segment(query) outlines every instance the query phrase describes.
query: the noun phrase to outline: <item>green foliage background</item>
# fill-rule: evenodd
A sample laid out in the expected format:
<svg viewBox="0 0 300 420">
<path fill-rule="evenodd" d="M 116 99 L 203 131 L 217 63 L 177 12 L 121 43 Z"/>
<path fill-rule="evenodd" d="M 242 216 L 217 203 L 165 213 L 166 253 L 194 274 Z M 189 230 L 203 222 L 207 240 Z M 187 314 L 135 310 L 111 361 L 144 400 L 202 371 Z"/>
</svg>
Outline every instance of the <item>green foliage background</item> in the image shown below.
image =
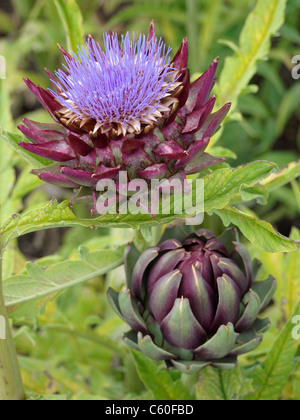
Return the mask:
<svg viewBox="0 0 300 420">
<path fill-rule="evenodd" d="M 10 316 L 28 398 L 37 400 L 130 399 L 271 400 L 300 400 L 300 345 L 292 337 L 294 315 L 300 315 L 300 256 L 297 243 L 300 239 L 300 163 L 299 158 L 300 136 L 300 82 L 292 79 L 292 57 L 300 54 L 300 0 L 109 0 L 0 0 L 0 54 L 6 58 L 6 80 L 0 80 L 0 176 L 1 234 L 5 250 L 3 267 L 4 293 Z M 42 167 L 46 162 L 18 149 L 20 134 L 16 128 L 23 116 L 45 123 L 50 118 L 28 91 L 22 79 L 28 77 L 44 87 L 51 87 L 43 68 L 54 70 L 62 63 L 57 43 L 71 50 L 81 43 L 84 35 L 91 33 L 99 42 L 106 30 L 145 32 L 154 18 L 157 32 L 176 51 L 184 36 L 188 36 L 190 48 L 190 65 L 193 77 L 202 73 L 216 56 L 221 57 L 216 90 L 219 105 L 230 100 L 234 105 L 222 130 L 212 139 L 211 154 L 229 158 L 216 171 L 205 174 L 205 226 L 218 233 L 231 224 L 238 227 L 253 256 L 264 262 L 262 276 L 271 273 L 277 278 L 279 287 L 273 305 L 266 311 L 273 324 L 260 349 L 240 359 L 240 368 L 226 372 L 207 368 L 197 377 L 186 378 L 127 349 L 120 340 L 127 327 L 114 314 L 107 304 L 106 292 L 109 285 L 117 289 L 124 283 L 123 254 L 125 244 L 135 236 L 134 228 L 140 228 L 141 242 L 154 245 L 157 235 L 153 227 L 174 221 L 176 216 L 153 221 L 149 216 L 115 218 L 110 216 L 91 220 L 88 209 L 83 206 L 70 210 L 67 200 L 71 198 L 71 192 L 47 186 L 29 173 L 32 167 Z"/>
</svg>

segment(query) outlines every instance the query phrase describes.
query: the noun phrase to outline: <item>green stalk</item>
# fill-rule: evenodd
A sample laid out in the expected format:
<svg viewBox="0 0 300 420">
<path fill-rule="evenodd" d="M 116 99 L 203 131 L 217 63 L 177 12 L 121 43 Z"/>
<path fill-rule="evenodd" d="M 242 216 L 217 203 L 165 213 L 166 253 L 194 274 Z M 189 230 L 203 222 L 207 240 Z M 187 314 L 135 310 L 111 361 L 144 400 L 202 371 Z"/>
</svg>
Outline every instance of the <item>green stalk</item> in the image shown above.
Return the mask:
<svg viewBox="0 0 300 420">
<path fill-rule="evenodd" d="M 0 400 L 4 401 L 25 400 L 25 395 L 15 347 L 12 334 L 10 327 L 2 290 L 2 259 L 3 251 L 0 237 L 0 312 L 0 323 L 1 327 L 0 336 Z M 5 327 L 3 332 L 3 326 Z"/>
</svg>

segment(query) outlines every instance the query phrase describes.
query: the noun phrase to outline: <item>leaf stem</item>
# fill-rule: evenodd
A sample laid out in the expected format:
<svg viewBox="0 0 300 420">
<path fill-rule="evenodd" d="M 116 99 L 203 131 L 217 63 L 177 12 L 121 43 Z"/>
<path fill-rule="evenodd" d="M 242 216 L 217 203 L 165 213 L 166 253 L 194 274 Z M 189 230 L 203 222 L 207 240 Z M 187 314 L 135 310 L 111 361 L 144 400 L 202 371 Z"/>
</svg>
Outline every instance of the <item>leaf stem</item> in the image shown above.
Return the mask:
<svg viewBox="0 0 300 420">
<path fill-rule="evenodd" d="M 4 401 L 25 400 L 25 395 L 15 347 L 12 334 L 9 323 L 2 290 L 2 260 L 3 252 L 1 244 L 1 236 L 0 239 L 0 400 Z"/>
</svg>

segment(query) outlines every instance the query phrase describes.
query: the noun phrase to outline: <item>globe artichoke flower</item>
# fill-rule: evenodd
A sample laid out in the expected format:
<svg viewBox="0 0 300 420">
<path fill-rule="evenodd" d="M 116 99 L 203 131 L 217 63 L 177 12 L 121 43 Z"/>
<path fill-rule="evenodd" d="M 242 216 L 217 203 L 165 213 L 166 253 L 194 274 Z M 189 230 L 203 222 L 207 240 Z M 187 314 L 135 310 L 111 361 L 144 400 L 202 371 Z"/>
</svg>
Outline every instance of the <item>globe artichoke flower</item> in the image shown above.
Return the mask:
<svg viewBox="0 0 300 420">
<path fill-rule="evenodd" d="M 54 124 L 43 124 L 24 119 L 19 128 L 31 142 L 21 142 L 20 146 L 30 152 L 53 161 L 48 167 L 32 171 L 44 181 L 70 188 L 86 187 L 95 192 L 98 180 L 111 179 L 116 181 L 120 171 L 127 171 L 129 180 L 140 178 L 146 180 L 176 177 L 183 178 L 189 174 L 194 174 L 217 164 L 223 160 L 205 153 L 211 137 L 219 128 L 231 105 L 226 103 L 218 112 L 213 112 L 216 96 L 210 97 L 214 85 L 218 59 L 214 61 L 208 70 L 194 82 L 190 83 L 190 73 L 188 67 L 188 44 L 186 38 L 171 62 L 170 51 L 162 41 L 157 39 L 152 22 L 148 37 L 142 35 L 136 40 L 130 38 L 128 33 L 119 41 L 117 34 L 104 34 L 104 50 L 90 35 L 86 46 L 78 47 L 77 53 L 69 54 L 60 46 L 66 64 L 53 75 L 47 71 L 55 90 L 45 90 L 25 78 L 26 84 L 53 118 Z"/>
<path fill-rule="evenodd" d="M 186 373 L 194 373 L 209 365 L 222 369 L 229 369 L 237 366 L 237 357 L 258 348 L 263 338 L 263 333 L 269 326 L 269 319 L 259 319 L 258 315 L 270 302 L 276 289 L 276 280 L 271 276 L 265 281 L 255 281 L 258 266 L 256 261 L 252 262 L 247 247 L 237 242 L 230 241 L 231 251 L 227 249 L 222 241 L 211 232 L 204 230 L 199 230 L 188 237 L 182 243 L 175 239 L 165 241 L 157 247 L 148 250 L 140 256 L 132 269 L 128 253 L 127 260 L 127 284 L 119 294 L 109 288 L 108 297 L 111 305 L 116 312 L 133 330 L 124 335 L 127 344 L 154 360 L 165 361 L 168 367 L 174 367 Z"/>
</svg>

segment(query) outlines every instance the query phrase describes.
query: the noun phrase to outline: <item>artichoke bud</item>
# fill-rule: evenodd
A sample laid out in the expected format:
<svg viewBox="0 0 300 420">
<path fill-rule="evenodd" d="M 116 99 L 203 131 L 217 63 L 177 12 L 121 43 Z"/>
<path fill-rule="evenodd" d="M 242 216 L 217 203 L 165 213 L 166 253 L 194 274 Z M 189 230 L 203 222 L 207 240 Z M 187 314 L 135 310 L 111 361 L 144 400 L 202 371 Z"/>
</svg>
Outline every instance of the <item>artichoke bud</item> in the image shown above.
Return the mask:
<svg viewBox="0 0 300 420">
<path fill-rule="evenodd" d="M 176 239 L 167 240 L 156 247 L 148 250 L 141 255 L 132 269 L 129 263 L 131 249 L 127 254 L 127 284 L 119 294 L 110 289 L 108 293 L 109 301 L 114 310 L 133 329 L 124 337 L 127 344 L 154 360 L 165 360 L 167 367 L 174 367 L 186 373 L 194 373 L 209 365 L 222 369 L 231 369 L 237 365 L 237 357 L 256 349 L 262 341 L 264 332 L 269 328 L 269 320 L 257 318 L 270 302 L 276 290 L 276 280 L 271 276 L 265 281 L 256 281 L 255 265 L 246 247 L 235 241 L 231 241 L 230 247 L 233 251 L 228 251 L 228 247 L 210 231 L 202 229 L 192 234 L 181 242 Z"/>
</svg>

